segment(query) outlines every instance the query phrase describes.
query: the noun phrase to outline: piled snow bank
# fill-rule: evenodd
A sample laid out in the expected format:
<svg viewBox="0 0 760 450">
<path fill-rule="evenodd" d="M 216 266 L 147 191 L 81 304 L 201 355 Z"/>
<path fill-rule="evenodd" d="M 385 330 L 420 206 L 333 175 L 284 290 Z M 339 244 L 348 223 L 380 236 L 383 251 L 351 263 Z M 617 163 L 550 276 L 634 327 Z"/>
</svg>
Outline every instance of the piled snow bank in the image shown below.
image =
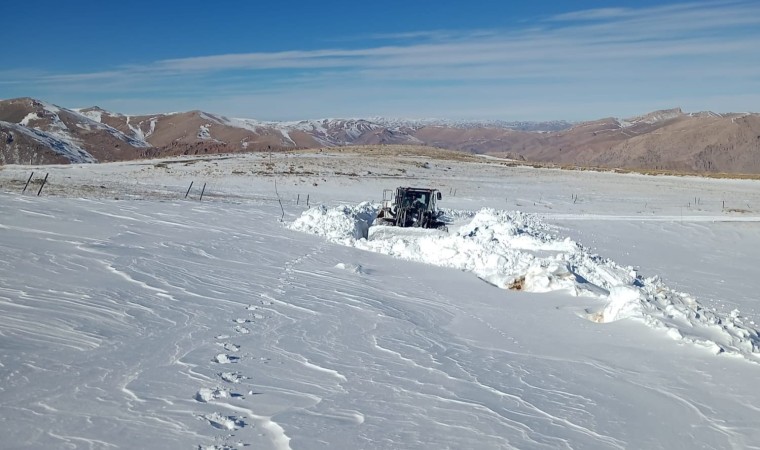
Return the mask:
<svg viewBox="0 0 760 450">
<path fill-rule="evenodd" d="M 292 229 L 322 236 L 334 242 L 350 245 L 352 241 L 368 237 L 369 227 L 377 215 L 378 207 L 368 202 L 363 202 L 356 206 L 343 205 L 339 207 L 329 209 L 322 205 L 310 209 L 306 211 L 289 226 Z"/>
<path fill-rule="evenodd" d="M 572 295 L 604 299 L 604 306 L 587 309 L 587 318 L 595 322 L 606 323 L 624 319 L 639 320 L 654 328 L 664 329 L 670 337 L 701 345 L 716 353 L 725 352 L 743 356 L 752 361 L 760 362 L 760 336 L 757 330 L 743 324 L 739 312 L 723 317 L 715 311 L 708 311 L 691 296 L 670 289 L 656 277 L 644 279 L 630 267 L 623 267 L 612 261 L 593 254 L 569 238 L 556 236 L 552 229 L 536 215 L 484 209 L 476 213 L 450 213 L 450 217 L 460 217 L 463 223 L 450 225 L 451 234 L 433 230 L 408 229 L 380 226 L 368 230 L 377 213 L 377 207 L 365 202 L 355 206 L 342 206 L 335 208 L 318 207 L 308 210 L 289 227 L 293 229 L 323 236 L 334 242 L 403 259 L 467 271 L 500 288 L 536 292 L 565 291 Z"/>
<path fill-rule="evenodd" d="M 642 298 L 640 290 L 634 287 L 628 286 L 616 286 L 609 291 L 608 302 L 599 318 L 603 321 L 608 322 L 639 316 L 641 312 L 641 302 Z"/>
</svg>

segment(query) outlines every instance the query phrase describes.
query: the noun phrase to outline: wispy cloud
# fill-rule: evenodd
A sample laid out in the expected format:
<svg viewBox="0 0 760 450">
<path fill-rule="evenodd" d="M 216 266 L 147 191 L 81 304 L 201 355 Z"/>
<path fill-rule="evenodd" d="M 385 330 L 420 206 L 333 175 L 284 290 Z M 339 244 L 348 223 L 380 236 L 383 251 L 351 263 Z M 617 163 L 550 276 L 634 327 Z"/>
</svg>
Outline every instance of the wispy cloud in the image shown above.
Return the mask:
<svg viewBox="0 0 760 450">
<path fill-rule="evenodd" d="M 546 112 L 558 106 L 542 97 L 567 98 L 568 103 L 594 97 L 601 91 L 612 97 L 608 103 L 632 103 L 631 99 L 691 98 L 718 96 L 736 98 L 729 90 L 760 89 L 757 77 L 760 55 L 760 5 L 755 1 L 688 3 L 646 8 L 605 8 L 573 12 L 550 17 L 533 27 L 507 30 L 423 31 L 369 36 L 364 46 L 216 55 L 169 59 L 87 73 L 39 74 L 24 79 L 31 85 L 52 89 L 121 92 L 155 90 L 197 89 L 210 99 L 215 93 L 230 92 L 223 84 L 225 76 L 242 94 L 253 93 L 274 103 L 274 94 L 283 99 L 301 98 L 301 104 L 316 90 L 336 93 L 346 89 L 385 92 L 380 98 L 366 100 L 377 109 L 386 109 L 390 92 L 403 93 L 421 101 L 437 101 L 424 93 L 434 89 L 468 97 L 459 99 L 476 109 L 473 94 L 485 104 L 492 103 L 485 91 L 507 98 L 522 98 L 526 84 L 543 87 L 534 91 L 536 103 L 544 102 Z M 0 84 L 24 85 L 12 72 L 0 72 Z M 716 80 L 734 85 L 730 87 L 709 85 Z M 414 115 L 414 102 L 403 102 Z M 678 95 L 662 95 L 668 89 L 676 90 Z M 323 108 L 334 107 L 335 102 L 325 101 Z M 280 89 L 288 85 L 287 97 Z"/>
<path fill-rule="evenodd" d="M 596 9 L 585 10 L 561 14 L 553 16 L 548 19 L 550 21 L 562 22 L 567 21 L 587 21 L 600 20 L 617 19 L 631 16 L 635 14 L 635 10 L 628 8 L 598 8 Z"/>
</svg>

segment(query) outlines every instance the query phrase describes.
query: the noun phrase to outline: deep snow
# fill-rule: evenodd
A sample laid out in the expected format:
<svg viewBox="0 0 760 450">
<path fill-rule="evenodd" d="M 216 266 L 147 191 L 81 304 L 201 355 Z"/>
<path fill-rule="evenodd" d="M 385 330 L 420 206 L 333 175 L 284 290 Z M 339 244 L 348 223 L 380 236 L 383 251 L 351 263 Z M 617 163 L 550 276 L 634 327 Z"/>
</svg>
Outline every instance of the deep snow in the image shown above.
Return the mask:
<svg viewBox="0 0 760 450">
<path fill-rule="evenodd" d="M 7 166 L 0 169 L 0 426 L 4 448 L 423 448 L 756 448 L 760 447 L 760 396 L 753 384 L 758 375 L 756 249 L 760 243 L 758 182 L 608 174 L 504 167 L 494 160 L 479 164 L 408 157 L 387 159 L 341 153 L 242 156 L 78 166 L 40 167 Z M 440 187 L 451 223 L 450 232 L 365 228 L 383 189 L 403 184 Z M 51 173 L 42 196 L 19 194 L 30 171 Z M 202 203 L 197 201 L 204 182 L 209 183 Z"/>
<path fill-rule="evenodd" d="M 666 286 L 659 277 L 643 278 L 631 266 L 623 267 L 612 261 L 590 253 L 582 246 L 566 237 L 552 235 L 549 227 L 534 215 L 484 209 L 462 224 L 449 223 L 449 232 L 417 229 L 409 230 L 375 226 L 370 230 L 379 206 L 363 202 L 355 207 L 345 206 L 329 209 L 324 207 L 312 208 L 294 221 L 291 228 L 324 236 L 332 241 L 393 256 L 402 259 L 453 268 L 473 273 L 483 280 L 497 287 L 538 293 L 564 291 L 573 296 L 587 296 L 605 299 L 604 307 L 589 307 L 579 314 L 593 321 L 603 323 L 626 319 L 637 319 L 654 328 L 662 328 L 672 338 L 686 340 L 707 348 L 716 354 L 726 352 L 760 363 L 760 337 L 752 324 L 745 324 L 737 309 L 726 316 L 707 309 L 688 293 L 678 292 Z"/>
</svg>

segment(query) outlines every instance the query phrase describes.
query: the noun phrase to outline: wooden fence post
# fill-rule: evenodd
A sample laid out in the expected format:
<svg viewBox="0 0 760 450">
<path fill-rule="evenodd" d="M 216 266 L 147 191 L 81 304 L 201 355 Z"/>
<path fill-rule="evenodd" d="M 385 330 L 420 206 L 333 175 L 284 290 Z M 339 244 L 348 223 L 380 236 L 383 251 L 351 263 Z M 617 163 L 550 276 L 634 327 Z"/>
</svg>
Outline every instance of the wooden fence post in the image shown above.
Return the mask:
<svg viewBox="0 0 760 450">
<path fill-rule="evenodd" d="M 39 196 L 46 183 L 46 181 L 48 177 L 49 173 L 46 173 L 46 175 L 40 188 L 38 191 L 37 196 Z"/>
<path fill-rule="evenodd" d="M 25 193 L 26 190 L 34 174 L 34 172 L 32 171 L 29 177 L 23 190 L 22 189 L 22 194 Z"/>
<path fill-rule="evenodd" d="M 205 191 L 206 183 L 204 183 L 201 194 L 200 195 L 199 201 L 202 201 L 202 197 L 203 197 Z"/>
</svg>

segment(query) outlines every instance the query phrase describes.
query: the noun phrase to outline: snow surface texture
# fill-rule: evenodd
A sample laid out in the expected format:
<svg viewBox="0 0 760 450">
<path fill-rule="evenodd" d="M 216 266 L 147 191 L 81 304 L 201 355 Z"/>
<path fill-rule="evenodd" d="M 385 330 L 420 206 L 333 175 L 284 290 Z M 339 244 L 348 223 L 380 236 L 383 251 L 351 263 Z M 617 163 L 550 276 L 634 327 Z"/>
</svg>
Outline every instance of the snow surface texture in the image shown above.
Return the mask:
<svg viewBox="0 0 760 450">
<path fill-rule="evenodd" d="M 414 156 L 382 157 L 339 152 L 199 157 L 91 165 L 0 167 L 0 418 L 3 448 L 181 448 L 351 449 L 760 448 L 760 392 L 755 386 L 760 370 L 753 353 L 735 351 L 726 331 L 702 322 L 702 315 L 751 330 L 760 322 L 755 248 L 760 248 L 760 190 L 757 182 L 579 172 L 501 166 L 497 160 L 469 163 Z M 367 227 L 384 189 L 402 185 L 441 188 L 451 232 Z M 403 253 L 442 254 L 470 270 L 379 254 L 372 246 Z M 38 187 L 41 172 L 51 173 L 41 196 L 22 190 L 32 170 Z M 662 300 L 644 301 L 649 278 L 661 276 Z M 285 226 L 300 221 L 313 230 L 306 234 Z M 706 346 L 693 344 L 703 333 L 711 333 Z M 593 317 L 626 317 L 599 324 Z M 653 329 L 642 324 L 651 320 L 664 322 Z M 333 227 L 318 224 L 332 215 Z M 717 356 L 711 342 L 725 349 Z"/>
<path fill-rule="evenodd" d="M 625 319 L 636 319 L 656 328 L 664 329 L 670 337 L 695 343 L 717 354 L 725 352 L 742 356 L 760 364 L 760 336 L 757 330 L 744 324 L 737 314 L 722 316 L 706 309 L 691 296 L 668 288 L 657 277 L 641 278 L 632 267 L 623 267 L 610 260 L 590 253 L 581 245 L 568 238 L 559 238 L 536 215 L 484 209 L 475 214 L 469 221 L 456 227 L 450 234 L 436 230 L 402 229 L 378 225 L 368 232 L 380 207 L 366 202 L 355 206 L 344 205 L 329 209 L 323 206 L 310 209 L 290 225 L 292 229 L 317 234 L 338 243 L 385 254 L 407 260 L 448 267 L 473 273 L 488 283 L 501 288 L 541 293 L 566 290 L 569 294 L 604 298 L 608 301 L 604 307 L 587 309 L 584 315 L 594 322 L 604 323 Z"/>
</svg>

